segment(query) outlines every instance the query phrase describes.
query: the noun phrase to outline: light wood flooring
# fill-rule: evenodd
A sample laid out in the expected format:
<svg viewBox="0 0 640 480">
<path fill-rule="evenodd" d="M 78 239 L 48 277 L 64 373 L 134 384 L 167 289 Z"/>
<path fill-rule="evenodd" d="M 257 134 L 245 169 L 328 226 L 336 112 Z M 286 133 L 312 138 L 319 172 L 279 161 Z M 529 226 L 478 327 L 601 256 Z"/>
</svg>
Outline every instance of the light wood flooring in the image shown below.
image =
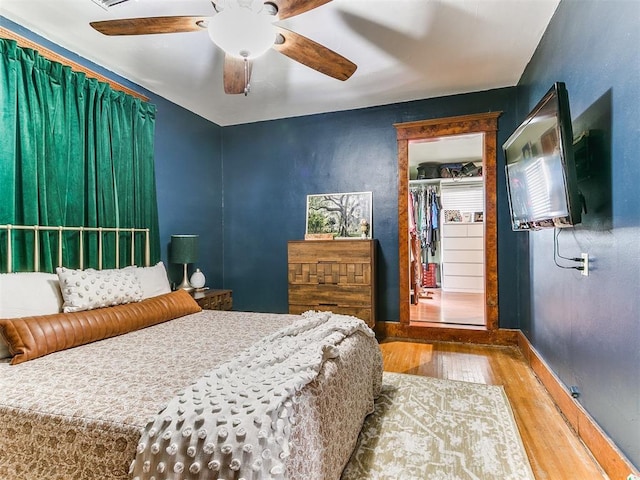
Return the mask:
<svg viewBox="0 0 640 480">
<path fill-rule="evenodd" d="M 444 324 L 451 325 L 472 325 L 485 326 L 484 311 L 484 294 L 478 293 L 444 292 L 439 288 L 423 288 L 417 304 L 410 304 L 410 325 L 421 326 L 436 326 Z"/>
<path fill-rule="evenodd" d="M 389 371 L 494 385 L 503 385 L 510 402 L 532 469 L 537 480 L 591 480 L 608 479 L 589 452 L 566 422 L 549 395 L 527 364 L 519 349 L 515 347 L 498 347 L 448 343 L 422 343 L 387 339 L 381 343 L 385 370 Z"/>
</svg>

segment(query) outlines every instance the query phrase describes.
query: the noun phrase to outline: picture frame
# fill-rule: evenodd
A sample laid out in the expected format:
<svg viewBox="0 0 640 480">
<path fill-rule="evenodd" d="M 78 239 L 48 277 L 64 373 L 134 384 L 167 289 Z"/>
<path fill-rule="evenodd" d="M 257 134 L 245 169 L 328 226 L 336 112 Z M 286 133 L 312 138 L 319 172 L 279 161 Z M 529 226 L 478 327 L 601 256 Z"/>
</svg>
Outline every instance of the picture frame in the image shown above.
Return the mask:
<svg viewBox="0 0 640 480">
<path fill-rule="evenodd" d="M 448 210 L 444 210 L 444 219 L 445 223 L 451 223 L 462 222 L 462 215 L 460 210 L 454 210 L 446 209 Z"/>
<path fill-rule="evenodd" d="M 306 211 L 305 239 L 325 239 L 329 238 L 340 239 L 368 239 L 373 238 L 372 229 L 372 192 L 345 192 L 347 193 L 307 194 Z"/>
<path fill-rule="evenodd" d="M 478 212 L 474 212 L 473 217 L 473 222 L 481 223 L 484 219 L 484 216 L 482 211 Z"/>
</svg>

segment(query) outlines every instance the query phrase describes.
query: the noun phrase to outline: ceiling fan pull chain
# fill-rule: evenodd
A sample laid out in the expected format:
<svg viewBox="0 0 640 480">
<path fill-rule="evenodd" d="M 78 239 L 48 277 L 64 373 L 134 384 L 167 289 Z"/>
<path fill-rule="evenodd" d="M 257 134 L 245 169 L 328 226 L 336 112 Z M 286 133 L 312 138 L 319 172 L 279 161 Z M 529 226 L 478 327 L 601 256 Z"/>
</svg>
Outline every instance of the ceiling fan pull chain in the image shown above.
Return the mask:
<svg viewBox="0 0 640 480">
<path fill-rule="evenodd" d="M 249 79 L 250 81 L 250 75 L 249 71 L 248 60 L 246 56 L 244 59 L 244 64 L 245 82 L 244 95 L 247 96 L 249 92 L 250 88 Z"/>
</svg>

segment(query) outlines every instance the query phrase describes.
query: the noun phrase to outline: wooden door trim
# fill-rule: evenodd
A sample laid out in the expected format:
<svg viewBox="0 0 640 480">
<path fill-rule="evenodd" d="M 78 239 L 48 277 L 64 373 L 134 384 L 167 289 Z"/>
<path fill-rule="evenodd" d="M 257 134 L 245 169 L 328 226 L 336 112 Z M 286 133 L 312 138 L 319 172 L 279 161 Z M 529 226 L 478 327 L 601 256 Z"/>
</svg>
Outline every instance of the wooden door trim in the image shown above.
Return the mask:
<svg viewBox="0 0 640 480">
<path fill-rule="evenodd" d="M 485 317 L 487 330 L 495 330 L 499 328 L 498 321 L 497 237 L 497 199 L 496 178 L 497 148 L 497 130 L 498 118 L 502 112 L 485 113 L 394 124 L 397 132 L 398 158 L 398 197 L 399 287 L 400 304 L 399 315 L 400 323 L 408 326 L 410 321 L 410 300 L 408 232 L 408 145 L 410 140 L 416 140 L 466 134 L 483 133 L 483 172 L 485 192 Z"/>
</svg>

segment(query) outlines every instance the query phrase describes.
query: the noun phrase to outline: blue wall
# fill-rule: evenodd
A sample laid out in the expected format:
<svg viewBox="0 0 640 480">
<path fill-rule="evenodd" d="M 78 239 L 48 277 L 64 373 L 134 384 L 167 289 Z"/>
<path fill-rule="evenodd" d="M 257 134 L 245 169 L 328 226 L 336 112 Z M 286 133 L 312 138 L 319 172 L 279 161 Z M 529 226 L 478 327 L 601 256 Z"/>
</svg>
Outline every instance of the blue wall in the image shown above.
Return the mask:
<svg viewBox="0 0 640 480">
<path fill-rule="evenodd" d="M 199 261 L 189 268 L 199 267 L 205 273 L 208 285 L 223 285 L 222 213 L 222 177 L 221 144 L 222 128 L 170 102 L 157 97 L 151 101 L 158 105 L 155 152 L 156 181 L 161 240 L 163 247 L 163 259 L 167 258 L 170 236 L 174 234 L 199 234 Z M 179 265 L 164 263 L 169 265 L 172 280 L 179 281 L 182 275 L 182 270 Z"/>
<path fill-rule="evenodd" d="M 149 98 L 149 102 L 157 106 L 155 143 L 156 184 L 159 215 L 159 226 L 163 260 L 168 267 L 172 281 L 181 281 L 181 271 L 180 266 L 168 264 L 168 247 L 171 234 L 187 233 L 200 235 L 200 260 L 197 265 L 206 273 L 208 284 L 222 285 L 222 213 L 221 128 L 189 111 L 67 50 L 0 16 L 0 25 L 65 57 L 89 68 Z"/>
<path fill-rule="evenodd" d="M 504 111 L 499 120 L 499 145 L 515 128 L 515 87 L 482 92 L 355 110 L 226 127 L 223 132 L 224 170 L 224 287 L 233 289 L 234 304 L 239 310 L 287 312 L 287 241 L 302 239 L 304 235 L 306 198 L 307 194 L 365 191 L 373 191 L 373 235 L 378 241 L 378 320 L 397 321 L 399 316 L 398 224 L 397 217 L 397 143 L 394 123 L 491 111 Z M 506 202 L 499 202 L 499 266 L 500 324 L 504 327 L 517 327 L 520 318 L 517 263 L 522 241 L 509 230 Z M 498 162 L 498 193 L 500 199 L 504 193 L 503 156 L 500 150 Z"/>
<path fill-rule="evenodd" d="M 640 194 L 640 163 L 638 145 L 640 131 L 640 1 L 563 0 L 519 84 L 519 119 L 523 118 L 554 81 L 564 81 L 567 85 L 572 113 L 574 134 L 590 129 L 595 135 L 595 156 L 591 178 L 579 184 L 587 200 L 588 213 L 579 227 L 560 233 L 559 246 L 563 256 L 579 256 L 581 252 L 589 253 L 592 260 L 590 276 L 585 277 L 575 270 L 562 270 L 553 265 L 553 237 L 551 231 L 530 232 L 531 277 L 530 282 L 531 312 L 522 327 L 531 342 L 565 384 L 578 386 L 581 393 L 579 401 L 636 466 L 640 466 Z"/>
</svg>

